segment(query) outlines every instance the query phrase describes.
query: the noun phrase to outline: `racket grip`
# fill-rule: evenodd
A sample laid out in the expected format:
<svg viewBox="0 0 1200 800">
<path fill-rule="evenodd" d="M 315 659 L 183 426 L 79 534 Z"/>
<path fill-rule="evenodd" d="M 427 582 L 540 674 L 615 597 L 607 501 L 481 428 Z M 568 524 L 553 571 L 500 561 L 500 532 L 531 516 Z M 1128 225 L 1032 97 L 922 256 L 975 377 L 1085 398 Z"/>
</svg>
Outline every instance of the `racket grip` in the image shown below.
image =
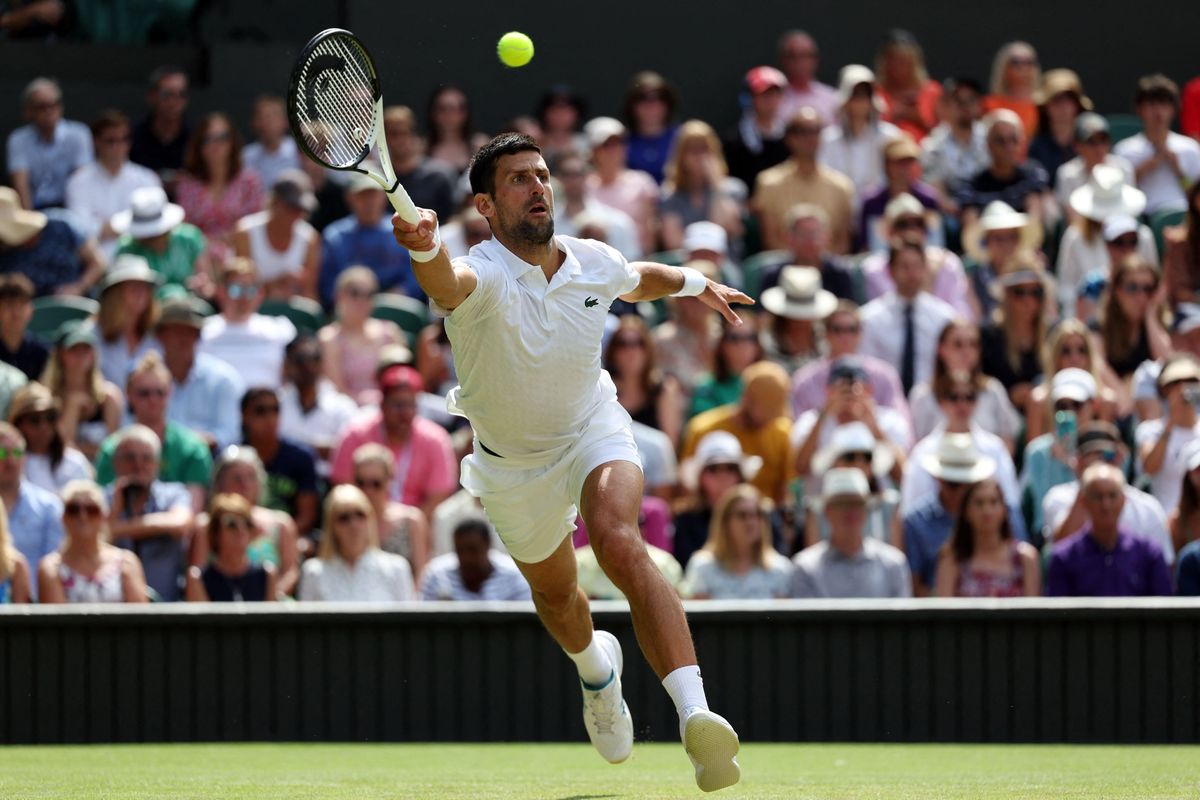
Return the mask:
<svg viewBox="0 0 1200 800">
<path fill-rule="evenodd" d="M 409 195 L 402 185 L 397 184 L 394 191 L 386 193 L 389 200 L 395 210 L 403 220 L 412 224 L 417 224 L 420 220 L 420 216 L 416 207 Z"/>
</svg>

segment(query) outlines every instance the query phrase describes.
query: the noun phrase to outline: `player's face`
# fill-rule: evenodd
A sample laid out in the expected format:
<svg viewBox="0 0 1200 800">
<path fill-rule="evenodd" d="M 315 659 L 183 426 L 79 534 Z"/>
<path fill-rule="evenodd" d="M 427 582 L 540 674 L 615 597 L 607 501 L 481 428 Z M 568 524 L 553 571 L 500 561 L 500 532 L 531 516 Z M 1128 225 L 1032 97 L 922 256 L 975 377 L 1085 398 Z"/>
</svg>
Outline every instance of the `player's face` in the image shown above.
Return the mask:
<svg viewBox="0 0 1200 800">
<path fill-rule="evenodd" d="M 548 243 L 554 232 L 553 212 L 554 200 L 549 171 L 540 153 L 528 151 L 501 157 L 497 162 L 495 191 L 489 208 L 490 214 L 481 209 L 481 213 L 490 217 L 498 233 L 507 238 L 521 244 L 540 245 Z"/>
</svg>

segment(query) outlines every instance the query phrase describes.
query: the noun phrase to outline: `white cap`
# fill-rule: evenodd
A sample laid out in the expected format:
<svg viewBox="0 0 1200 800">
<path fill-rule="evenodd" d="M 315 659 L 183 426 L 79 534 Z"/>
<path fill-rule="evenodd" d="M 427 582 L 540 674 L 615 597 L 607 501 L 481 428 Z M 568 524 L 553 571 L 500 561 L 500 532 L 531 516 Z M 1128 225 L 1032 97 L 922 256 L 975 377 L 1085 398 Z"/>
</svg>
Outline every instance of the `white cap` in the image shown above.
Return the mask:
<svg viewBox="0 0 1200 800">
<path fill-rule="evenodd" d="M 904 192 L 889 201 L 885 207 L 884 216 L 885 220 L 889 222 L 901 217 L 910 216 L 924 217 L 926 210 L 924 206 L 914 195 Z"/>
<path fill-rule="evenodd" d="M 752 480 L 762 467 L 763 459 L 757 455 L 745 456 L 740 443 L 733 434 L 726 431 L 714 431 L 705 435 L 698 444 L 695 454 L 681 465 L 681 480 L 687 488 L 694 489 L 699 485 L 699 476 L 705 467 L 721 464 L 733 464 L 738 465 L 743 482 Z"/>
<path fill-rule="evenodd" d="M 825 473 L 822 480 L 822 499 L 826 504 L 834 498 L 845 497 L 855 497 L 865 501 L 870 496 L 870 488 L 866 477 L 861 470 L 853 468 L 834 468 Z"/>
<path fill-rule="evenodd" d="M 590 147 L 594 149 L 599 147 L 612 138 L 617 137 L 625 138 L 627 128 L 618 120 L 611 117 L 597 117 L 586 123 L 584 127 L 584 133 Z"/>
<path fill-rule="evenodd" d="M 697 221 L 686 226 L 682 243 L 684 251 L 691 253 L 698 251 L 709 251 L 725 255 L 728 250 L 728 237 L 725 229 L 718 224 L 710 221 Z"/>
<path fill-rule="evenodd" d="M 1052 401 L 1057 402 L 1063 399 L 1068 399 L 1080 402 L 1086 402 L 1095 398 L 1097 391 L 1097 387 L 1094 377 L 1087 371 L 1077 368 L 1066 368 L 1058 371 L 1053 377 L 1051 395 Z"/>
<path fill-rule="evenodd" d="M 1132 216 L 1125 214 L 1116 214 L 1108 218 L 1105 222 L 1103 228 L 1103 237 L 1106 242 L 1111 242 L 1123 235 L 1130 233 L 1137 232 L 1139 227 L 1137 220 Z"/>
<path fill-rule="evenodd" d="M 812 461 L 812 471 L 816 474 L 825 473 L 839 457 L 848 453 L 861 452 L 872 452 L 871 472 L 878 476 L 886 475 L 894 466 L 894 453 L 885 443 L 877 441 L 865 423 L 855 421 L 838 426 L 832 432 L 828 444 L 815 454 Z"/>
</svg>

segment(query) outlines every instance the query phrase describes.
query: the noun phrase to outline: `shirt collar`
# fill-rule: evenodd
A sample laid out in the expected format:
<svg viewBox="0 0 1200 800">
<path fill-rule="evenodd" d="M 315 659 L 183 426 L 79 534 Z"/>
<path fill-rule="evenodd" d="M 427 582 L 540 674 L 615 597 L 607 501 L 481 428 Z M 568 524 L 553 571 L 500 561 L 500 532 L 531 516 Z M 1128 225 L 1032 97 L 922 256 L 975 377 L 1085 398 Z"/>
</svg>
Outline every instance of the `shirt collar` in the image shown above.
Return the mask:
<svg viewBox="0 0 1200 800">
<path fill-rule="evenodd" d="M 532 271 L 541 269 L 538 265 L 531 264 L 513 253 L 496 239 L 492 238 L 481 245 L 493 251 L 496 257 L 504 263 L 514 277 L 518 279 Z M 580 262 L 570 248 L 566 247 L 559 237 L 555 237 L 555 246 L 566 255 L 564 262 L 555 274 L 554 279 L 561 283 L 579 274 L 582 269 Z M 564 275 L 565 279 L 559 279 L 559 275 Z"/>
</svg>

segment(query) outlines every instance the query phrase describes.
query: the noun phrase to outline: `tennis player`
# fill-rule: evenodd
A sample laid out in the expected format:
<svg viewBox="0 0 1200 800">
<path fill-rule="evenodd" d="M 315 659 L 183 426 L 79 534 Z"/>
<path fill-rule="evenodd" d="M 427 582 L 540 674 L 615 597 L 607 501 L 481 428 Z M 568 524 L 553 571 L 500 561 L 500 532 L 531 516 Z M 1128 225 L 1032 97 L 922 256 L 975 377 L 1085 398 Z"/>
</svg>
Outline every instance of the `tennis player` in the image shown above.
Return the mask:
<svg viewBox="0 0 1200 800">
<path fill-rule="evenodd" d="M 601 567 L 629 600 L 633 623 L 644 654 L 677 707 L 682 738 L 701 789 L 710 792 L 738 782 L 737 735 L 728 722 L 708 708 L 691 636 L 679 599 L 648 557 L 637 524 L 644 480 L 627 413 L 617 401 L 614 383 L 601 367 L 601 341 L 609 305 L 617 298 L 633 302 L 675 295 L 694 295 L 736 324 L 741 322 L 728 304 L 754 302 L 741 292 L 707 279 L 696 270 L 644 262 L 628 263 L 616 250 L 600 242 L 554 235 L 554 200 L 549 171 L 534 140 L 521 134 L 502 134 L 483 147 L 472 160 L 469 174 L 476 209 L 488 220 L 493 236 L 453 263 L 441 245 L 436 214 L 423 208 L 416 226 L 393 216 L 395 238 L 412 255 L 415 274 L 437 313 L 444 315 L 460 382 L 447 396 L 450 412 L 469 418 L 476 435 L 474 453 L 462 461 L 462 484 L 479 499 L 529 583 L 541 621 L 578 668 L 583 690 L 585 724 L 594 747 L 611 763 L 623 762 L 632 752 L 633 724 L 621 694 L 622 651 L 613 634 L 593 630 L 587 598 L 578 586 L 570 534 L 579 508 Z"/>
</svg>

